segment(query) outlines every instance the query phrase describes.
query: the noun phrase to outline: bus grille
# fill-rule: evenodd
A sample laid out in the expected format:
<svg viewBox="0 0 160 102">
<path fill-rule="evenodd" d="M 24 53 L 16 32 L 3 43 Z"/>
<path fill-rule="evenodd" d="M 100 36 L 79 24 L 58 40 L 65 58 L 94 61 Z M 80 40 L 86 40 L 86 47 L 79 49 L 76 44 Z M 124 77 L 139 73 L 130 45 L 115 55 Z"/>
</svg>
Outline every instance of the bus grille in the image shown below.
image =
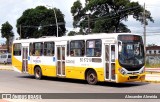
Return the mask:
<svg viewBox="0 0 160 102">
<path fill-rule="evenodd" d="M 137 79 L 139 77 L 137 76 L 131 76 L 128 78 L 133 79 Z"/>
</svg>

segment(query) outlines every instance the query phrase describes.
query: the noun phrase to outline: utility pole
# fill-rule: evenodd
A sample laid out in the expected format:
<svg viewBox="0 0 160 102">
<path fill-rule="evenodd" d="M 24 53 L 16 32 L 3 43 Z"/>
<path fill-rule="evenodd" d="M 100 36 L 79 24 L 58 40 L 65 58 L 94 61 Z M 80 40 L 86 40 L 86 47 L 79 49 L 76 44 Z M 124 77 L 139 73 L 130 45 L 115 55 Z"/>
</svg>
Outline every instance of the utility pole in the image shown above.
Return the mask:
<svg viewBox="0 0 160 102">
<path fill-rule="evenodd" d="M 57 38 L 58 36 L 58 24 L 57 17 L 56 13 L 55 8 L 53 8 L 53 5 L 52 8 L 54 12 L 55 19 L 56 23 L 57 31 Z M 52 7 L 50 6 L 46 5 L 47 7 Z"/>
<path fill-rule="evenodd" d="M 56 22 L 57 32 L 57 38 L 58 36 L 58 26 L 57 17 L 54 7 L 53 9 L 54 13 Z"/>
<path fill-rule="evenodd" d="M 144 9 L 143 14 L 143 18 L 144 30 L 144 47 L 146 47 L 146 19 L 145 12 L 146 14 L 145 9 L 145 2 L 144 4 Z"/>
</svg>

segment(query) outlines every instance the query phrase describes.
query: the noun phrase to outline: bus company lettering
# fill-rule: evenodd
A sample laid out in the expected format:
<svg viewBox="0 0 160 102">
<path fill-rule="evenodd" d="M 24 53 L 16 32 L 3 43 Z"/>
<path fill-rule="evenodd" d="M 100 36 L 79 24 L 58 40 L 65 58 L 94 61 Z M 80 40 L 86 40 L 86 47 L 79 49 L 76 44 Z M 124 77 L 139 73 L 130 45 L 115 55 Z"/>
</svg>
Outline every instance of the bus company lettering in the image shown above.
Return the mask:
<svg viewBox="0 0 160 102">
<path fill-rule="evenodd" d="M 39 57 L 38 57 L 32 61 L 35 63 L 41 63 L 41 61 Z"/>
<path fill-rule="evenodd" d="M 92 58 L 80 58 L 80 62 L 92 62 Z"/>
<path fill-rule="evenodd" d="M 75 61 L 73 60 L 66 60 L 66 63 L 75 63 Z"/>
</svg>

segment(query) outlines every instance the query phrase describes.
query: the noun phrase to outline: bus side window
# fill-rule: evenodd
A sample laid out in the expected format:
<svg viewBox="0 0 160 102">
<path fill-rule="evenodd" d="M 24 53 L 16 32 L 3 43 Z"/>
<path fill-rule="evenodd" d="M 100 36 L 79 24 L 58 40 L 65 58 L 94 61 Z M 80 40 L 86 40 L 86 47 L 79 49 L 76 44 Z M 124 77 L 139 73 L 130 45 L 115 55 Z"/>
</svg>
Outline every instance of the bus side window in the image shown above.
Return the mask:
<svg viewBox="0 0 160 102">
<path fill-rule="evenodd" d="M 102 41 L 99 39 L 95 39 L 91 40 L 87 40 L 86 43 L 86 52 L 87 50 L 86 55 L 88 57 L 101 57 Z"/>
<path fill-rule="evenodd" d="M 43 49 L 41 49 L 40 52 L 40 56 L 44 55 L 43 54 Z M 43 48 L 43 47 L 42 46 L 42 48 Z"/>
<path fill-rule="evenodd" d="M 33 43 L 33 47 L 34 51 L 33 49 L 33 55 L 36 56 L 42 56 L 43 54 L 43 43 L 41 42 L 35 42 L 37 43 Z"/>
<path fill-rule="evenodd" d="M 101 53 L 100 55 L 100 52 L 96 52 L 96 57 L 100 57 Z"/>
<path fill-rule="evenodd" d="M 44 56 L 54 56 L 54 50 L 55 46 L 54 42 L 44 42 Z"/>
<path fill-rule="evenodd" d="M 70 56 L 79 57 L 80 57 L 84 56 L 85 52 L 84 50 L 85 48 L 85 41 L 83 40 L 73 40 L 75 41 L 71 41 L 70 44 Z"/>
<path fill-rule="evenodd" d="M 74 56 L 74 52 L 72 50 L 70 53 L 71 56 Z"/>
<path fill-rule="evenodd" d="M 38 50 L 35 51 L 35 56 L 40 56 L 40 54 Z"/>
<path fill-rule="evenodd" d="M 54 47 L 52 51 L 52 56 L 54 56 Z"/>
<path fill-rule="evenodd" d="M 85 55 L 85 51 L 83 47 L 81 50 L 81 55 L 85 56 L 83 55 Z"/>
<path fill-rule="evenodd" d="M 19 43 L 15 43 L 13 46 L 13 55 L 16 56 L 21 56 L 21 44 Z"/>
<path fill-rule="evenodd" d="M 29 48 L 29 55 L 32 56 L 33 52 L 33 48 L 32 43 L 30 43 Z"/>
<path fill-rule="evenodd" d="M 67 41 L 67 56 L 69 56 L 69 41 Z M 73 53 L 73 52 L 72 51 L 72 53 Z"/>
<path fill-rule="evenodd" d="M 33 55 L 35 55 L 35 49 L 33 47 L 32 54 Z"/>
<path fill-rule="evenodd" d="M 33 51 L 32 49 L 32 55 L 35 56 L 35 43 L 33 43 L 32 47 Z"/>
<path fill-rule="evenodd" d="M 115 62 L 115 45 L 111 45 L 111 61 L 114 62 Z"/>
</svg>

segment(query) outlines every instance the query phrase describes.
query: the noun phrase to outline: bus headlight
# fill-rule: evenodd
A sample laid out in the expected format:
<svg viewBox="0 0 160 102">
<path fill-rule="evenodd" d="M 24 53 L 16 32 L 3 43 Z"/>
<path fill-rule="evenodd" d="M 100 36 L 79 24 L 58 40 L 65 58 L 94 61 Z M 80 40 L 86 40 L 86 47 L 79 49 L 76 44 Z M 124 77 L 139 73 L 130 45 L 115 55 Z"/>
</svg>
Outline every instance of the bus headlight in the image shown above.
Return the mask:
<svg viewBox="0 0 160 102">
<path fill-rule="evenodd" d="M 119 69 L 119 72 L 124 75 L 126 74 L 125 70 L 123 69 Z"/>
</svg>

